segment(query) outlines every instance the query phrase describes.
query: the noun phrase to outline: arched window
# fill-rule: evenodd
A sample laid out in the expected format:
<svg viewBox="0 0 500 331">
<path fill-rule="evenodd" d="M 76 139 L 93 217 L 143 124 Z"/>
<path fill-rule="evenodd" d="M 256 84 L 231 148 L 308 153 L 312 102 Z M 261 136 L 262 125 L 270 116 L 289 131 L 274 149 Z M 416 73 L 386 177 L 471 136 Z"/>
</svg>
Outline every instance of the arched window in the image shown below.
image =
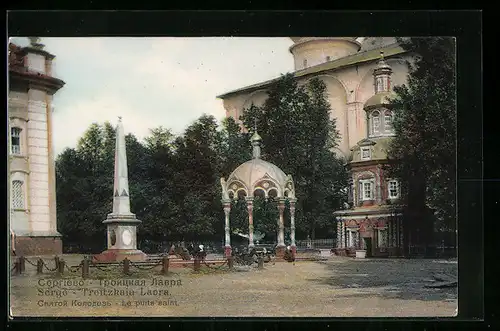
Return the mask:
<svg viewBox="0 0 500 331">
<path fill-rule="evenodd" d="M 385 133 L 389 133 L 389 134 L 393 132 L 392 121 L 392 112 L 388 110 L 386 110 L 384 116 L 384 129 Z"/>
<path fill-rule="evenodd" d="M 304 59 L 303 62 L 303 67 L 306 68 L 307 66 L 307 59 Z"/>
<path fill-rule="evenodd" d="M 376 79 L 375 86 L 376 84 L 375 88 L 375 92 L 378 93 L 383 91 L 384 90 L 383 87 L 383 78 L 381 77 L 377 77 Z"/>
<path fill-rule="evenodd" d="M 17 127 L 13 127 L 12 129 L 11 127 L 11 153 L 17 155 L 21 154 L 21 133 L 22 129 Z"/>
<path fill-rule="evenodd" d="M 371 135 L 379 135 L 380 133 L 381 122 L 380 118 L 380 114 L 378 111 L 374 111 L 371 115 L 371 129 L 370 131 Z"/>
<path fill-rule="evenodd" d="M 330 59 L 330 56 L 326 56 L 326 60 L 327 62 L 330 61 L 331 57 Z"/>
<path fill-rule="evenodd" d="M 15 180 L 13 181 L 12 182 L 12 198 L 11 196 L 12 201 L 12 205 L 13 209 L 24 209 L 24 197 L 23 182 L 19 180 Z"/>
</svg>

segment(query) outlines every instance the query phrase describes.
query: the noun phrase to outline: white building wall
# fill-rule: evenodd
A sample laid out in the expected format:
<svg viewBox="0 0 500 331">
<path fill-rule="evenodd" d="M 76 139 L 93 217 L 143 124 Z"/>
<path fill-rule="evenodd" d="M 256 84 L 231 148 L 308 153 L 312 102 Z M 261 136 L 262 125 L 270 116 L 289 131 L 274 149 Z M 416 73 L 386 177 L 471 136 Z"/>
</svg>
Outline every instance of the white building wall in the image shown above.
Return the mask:
<svg viewBox="0 0 500 331">
<path fill-rule="evenodd" d="M 9 187 L 11 193 L 12 191 L 12 182 L 17 180 L 23 182 L 24 205 L 24 209 L 13 209 L 12 196 L 10 202 L 10 207 L 11 227 L 17 235 L 18 234 L 27 233 L 31 231 L 29 220 L 28 201 L 28 196 L 27 192 L 28 186 L 28 177 L 26 173 L 17 171 L 11 173 Z"/>
<path fill-rule="evenodd" d="M 30 89 L 28 93 L 29 97 L 28 112 L 28 137 L 27 141 L 30 169 L 29 184 L 30 188 L 29 193 L 31 221 L 31 227 L 34 232 L 47 232 L 51 230 L 49 207 L 49 160 L 47 120 L 47 112 L 46 93 L 40 90 Z"/>
<path fill-rule="evenodd" d="M 359 141 L 367 137 L 367 119 L 365 110 L 363 108 L 366 101 L 375 94 L 374 85 L 373 70 L 377 64 L 377 60 L 366 63 L 362 63 L 338 70 L 328 72 L 324 72 L 314 76 L 322 79 L 327 86 L 328 96 L 332 111 L 332 118 L 336 119 L 337 130 L 341 133 L 338 147 L 344 156 L 350 155 L 350 149 L 356 145 Z M 242 114 L 244 109 L 250 106 L 251 102 L 260 105 L 264 103 L 267 96 L 266 90 L 260 90 L 255 92 L 238 94 L 228 97 L 223 101 L 227 116 L 230 116 L 236 119 Z M 408 73 L 408 69 L 405 61 L 412 59 L 407 54 L 397 58 L 390 58 L 385 60 L 393 69 L 393 73 L 391 77 L 391 88 L 406 83 L 406 78 Z M 304 83 L 306 79 L 300 79 L 299 84 Z M 311 79 L 310 75 L 307 79 Z"/>
<path fill-rule="evenodd" d="M 294 57 L 295 70 L 300 70 L 351 55 L 357 52 L 360 46 L 347 40 L 336 39 L 329 38 L 331 39 L 316 40 L 312 40 L 298 45 L 292 46 L 291 51 Z"/>
<path fill-rule="evenodd" d="M 31 232 L 29 208 L 29 168 L 28 163 L 27 126 L 27 113 L 28 97 L 27 93 L 9 91 L 9 119 L 8 140 L 9 170 L 10 174 L 8 186 L 9 192 L 10 227 L 17 235 Z M 14 209 L 12 201 L 12 185 L 13 181 L 22 181 L 23 187 L 24 209 Z M 20 142 L 20 155 L 11 155 L 11 144 L 10 128 L 17 127 L 21 129 Z"/>
</svg>

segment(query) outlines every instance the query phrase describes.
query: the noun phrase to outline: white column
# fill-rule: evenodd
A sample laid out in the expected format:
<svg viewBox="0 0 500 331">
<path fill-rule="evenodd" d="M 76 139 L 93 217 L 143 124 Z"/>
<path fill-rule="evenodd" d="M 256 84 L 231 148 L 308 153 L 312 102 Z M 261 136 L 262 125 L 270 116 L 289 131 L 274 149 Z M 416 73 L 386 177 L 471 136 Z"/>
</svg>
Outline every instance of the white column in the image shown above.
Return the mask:
<svg viewBox="0 0 500 331">
<path fill-rule="evenodd" d="M 231 205 L 231 201 L 229 200 L 224 200 L 221 202 L 223 202 L 225 217 L 225 247 L 231 247 L 230 242 L 230 218 L 229 220 Z"/>
<path fill-rule="evenodd" d="M 341 223 L 341 219 L 337 219 L 337 241 L 336 246 L 337 248 L 341 248 L 342 241 L 341 230 L 342 232 Z"/>
<path fill-rule="evenodd" d="M 345 224 L 343 220 L 342 220 L 340 224 L 341 234 L 341 244 L 340 248 L 346 248 L 346 243 L 345 245 L 346 240 L 345 229 Z"/>
<path fill-rule="evenodd" d="M 279 220 L 278 227 L 279 225 L 278 240 L 278 246 L 285 246 L 284 239 L 284 218 L 285 200 L 283 199 L 279 199 L 278 205 L 279 213 Z"/>
<path fill-rule="evenodd" d="M 295 236 L 295 204 L 297 200 L 295 198 L 291 198 L 292 199 L 289 199 L 290 207 L 291 227 L 290 225 L 291 248 L 292 250 L 295 254 L 296 249 Z"/>
<path fill-rule="evenodd" d="M 253 234 L 254 227 L 253 224 L 253 197 L 246 197 L 248 214 L 249 226 L 249 247 L 254 247 Z"/>
</svg>

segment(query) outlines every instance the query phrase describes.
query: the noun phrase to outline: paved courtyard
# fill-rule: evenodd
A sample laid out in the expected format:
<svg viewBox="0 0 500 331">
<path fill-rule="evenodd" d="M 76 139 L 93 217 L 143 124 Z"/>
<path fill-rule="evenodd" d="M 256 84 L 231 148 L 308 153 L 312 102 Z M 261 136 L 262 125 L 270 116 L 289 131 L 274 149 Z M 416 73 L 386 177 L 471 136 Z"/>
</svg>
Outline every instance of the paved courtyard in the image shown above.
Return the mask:
<svg viewBox="0 0 500 331">
<path fill-rule="evenodd" d="M 433 282 L 433 275 L 445 275 L 449 277 L 457 277 L 457 263 L 435 260 L 378 259 L 359 260 L 336 257 L 327 261 L 266 264 L 264 270 L 241 268 L 232 272 L 205 268 L 200 274 L 194 274 L 190 269 L 171 269 L 171 274 L 167 276 L 159 275 L 159 268 L 149 271 L 133 271 L 133 275 L 123 278 L 118 271 L 91 271 L 91 278 L 82 282 L 79 273 L 67 274 L 61 279 L 52 274 L 36 275 L 34 267 L 27 265 L 28 272 L 24 275 L 11 277 L 11 308 L 14 316 L 198 316 L 312 317 L 454 316 L 457 306 L 457 288 L 438 289 L 425 287 Z M 78 264 L 82 256 L 68 256 L 64 258 L 70 266 Z"/>
</svg>

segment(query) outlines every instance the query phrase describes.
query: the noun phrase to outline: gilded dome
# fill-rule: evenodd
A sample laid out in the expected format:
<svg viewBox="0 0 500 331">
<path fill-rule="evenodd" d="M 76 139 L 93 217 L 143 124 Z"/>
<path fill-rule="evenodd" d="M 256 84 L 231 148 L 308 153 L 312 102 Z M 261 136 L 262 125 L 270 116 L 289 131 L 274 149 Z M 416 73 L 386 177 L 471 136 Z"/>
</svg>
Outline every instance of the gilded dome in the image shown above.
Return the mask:
<svg viewBox="0 0 500 331">
<path fill-rule="evenodd" d="M 386 106 L 390 104 L 389 100 L 395 97 L 395 94 L 392 92 L 381 92 L 374 95 L 368 99 L 365 103 L 363 108 L 366 110 L 369 110 L 383 106 Z"/>
</svg>

